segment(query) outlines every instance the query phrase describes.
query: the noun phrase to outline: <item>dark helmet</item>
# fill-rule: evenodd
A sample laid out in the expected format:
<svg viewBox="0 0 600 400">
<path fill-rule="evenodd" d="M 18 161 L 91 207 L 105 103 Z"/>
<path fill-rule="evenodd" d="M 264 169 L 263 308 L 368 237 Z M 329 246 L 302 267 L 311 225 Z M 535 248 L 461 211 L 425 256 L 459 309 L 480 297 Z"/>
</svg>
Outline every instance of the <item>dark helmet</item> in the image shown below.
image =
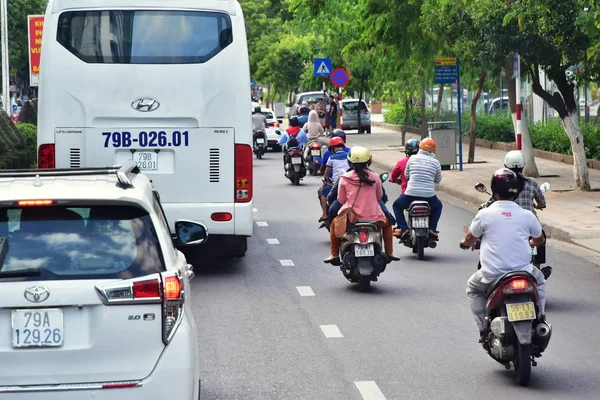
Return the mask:
<svg viewBox="0 0 600 400">
<path fill-rule="evenodd" d="M 254 109 L 254 113 L 259 113 L 261 112 L 261 108 L 260 106 L 256 106 Z"/>
<path fill-rule="evenodd" d="M 289 124 L 291 127 L 295 127 L 299 126 L 299 122 L 298 117 L 294 116 L 291 116 L 289 120 Z"/>
<path fill-rule="evenodd" d="M 420 142 L 418 140 L 414 139 L 409 139 L 405 144 L 405 154 L 408 156 L 412 155 L 417 154 L 419 150 L 419 146 Z"/>
<path fill-rule="evenodd" d="M 520 185 L 519 181 L 516 174 L 512 171 L 506 168 L 496 170 L 494 174 L 491 181 L 491 188 L 493 194 L 498 194 L 499 197 L 503 199 L 512 199 L 518 194 Z"/>
<path fill-rule="evenodd" d="M 302 106 L 300 109 L 300 113 L 301 115 L 308 114 L 310 110 L 309 109 L 307 106 Z"/>
<path fill-rule="evenodd" d="M 340 129 L 335 129 L 332 134 L 332 138 L 335 137 L 341 137 L 344 141 L 345 144 L 346 142 L 346 135 L 344 131 Z"/>
</svg>

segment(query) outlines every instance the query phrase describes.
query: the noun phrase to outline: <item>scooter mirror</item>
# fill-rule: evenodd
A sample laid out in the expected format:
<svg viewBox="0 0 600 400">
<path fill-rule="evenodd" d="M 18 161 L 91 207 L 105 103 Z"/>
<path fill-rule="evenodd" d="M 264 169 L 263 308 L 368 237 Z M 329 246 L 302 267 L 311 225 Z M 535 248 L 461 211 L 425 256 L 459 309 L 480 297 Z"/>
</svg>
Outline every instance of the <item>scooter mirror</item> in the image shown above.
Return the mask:
<svg viewBox="0 0 600 400">
<path fill-rule="evenodd" d="M 478 183 L 475 185 L 475 189 L 479 192 L 481 193 L 485 193 L 487 192 L 487 188 L 484 184 L 480 183 Z"/>
<path fill-rule="evenodd" d="M 385 173 L 380 174 L 380 178 L 382 183 L 387 181 L 389 177 L 389 175 L 386 171 Z"/>
<path fill-rule="evenodd" d="M 550 190 L 551 188 L 551 184 L 549 182 L 545 182 L 540 186 L 540 190 L 543 192 L 546 192 Z"/>
</svg>

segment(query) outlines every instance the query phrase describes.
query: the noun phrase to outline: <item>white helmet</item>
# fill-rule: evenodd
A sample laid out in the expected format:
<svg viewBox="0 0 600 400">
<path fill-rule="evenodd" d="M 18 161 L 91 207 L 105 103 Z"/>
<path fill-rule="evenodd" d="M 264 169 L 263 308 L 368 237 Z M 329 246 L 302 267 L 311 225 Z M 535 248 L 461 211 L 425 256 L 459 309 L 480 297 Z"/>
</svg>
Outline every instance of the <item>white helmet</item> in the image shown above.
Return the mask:
<svg viewBox="0 0 600 400">
<path fill-rule="evenodd" d="M 522 152 L 517 150 L 513 150 L 508 152 L 505 157 L 504 162 L 505 167 L 511 169 L 523 169 L 525 165 L 525 161 Z"/>
</svg>

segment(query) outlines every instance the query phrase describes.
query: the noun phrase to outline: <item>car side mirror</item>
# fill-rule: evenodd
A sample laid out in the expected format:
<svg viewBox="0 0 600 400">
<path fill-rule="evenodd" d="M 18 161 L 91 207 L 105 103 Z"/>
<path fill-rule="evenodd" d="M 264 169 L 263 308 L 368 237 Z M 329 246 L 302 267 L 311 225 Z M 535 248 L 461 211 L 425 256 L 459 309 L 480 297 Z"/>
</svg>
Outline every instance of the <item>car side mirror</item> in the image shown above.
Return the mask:
<svg viewBox="0 0 600 400">
<path fill-rule="evenodd" d="M 475 188 L 478 192 L 482 193 L 486 193 L 488 192 L 487 189 L 486 185 L 485 185 L 481 183 L 477 183 L 475 186 Z"/>
<path fill-rule="evenodd" d="M 390 175 L 386 172 L 385 172 L 381 174 L 380 175 L 380 179 L 382 183 L 386 182 L 388 180 L 389 176 Z"/>
<path fill-rule="evenodd" d="M 543 192 L 546 192 L 550 190 L 551 188 L 551 184 L 549 182 L 545 182 L 540 186 L 540 190 Z"/>
<path fill-rule="evenodd" d="M 175 232 L 179 243 L 183 246 L 192 246 L 199 245 L 203 243 L 208 239 L 208 235 L 207 228 L 202 224 L 194 221 L 184 220 L 178 220 L 175 224 Z"/>
</svg>

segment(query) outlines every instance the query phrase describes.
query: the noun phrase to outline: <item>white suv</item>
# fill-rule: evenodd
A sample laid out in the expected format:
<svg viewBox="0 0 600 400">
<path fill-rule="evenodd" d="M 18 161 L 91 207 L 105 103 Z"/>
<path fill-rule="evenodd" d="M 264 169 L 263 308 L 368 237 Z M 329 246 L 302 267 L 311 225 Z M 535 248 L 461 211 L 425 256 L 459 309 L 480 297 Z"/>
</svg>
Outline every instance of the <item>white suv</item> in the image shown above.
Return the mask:
<svg viewBox="0 0 600 400">
<path fill-rule="evenodd" d="M 54 399 L 199 399 L 199 379 L 197 333 L 189 299 L 192 269 L 181 252 L 176 250 L 157 194 L 148 178 L 140 173 L 135 163 L 122 167 L 0 171 L 0 361 L 0 397 L 13 400 Z M 207 240 L 206 228 L 198 222 L 176 221 L 176 237 L 182 245 L 197 245 Z"/>
</svg>

